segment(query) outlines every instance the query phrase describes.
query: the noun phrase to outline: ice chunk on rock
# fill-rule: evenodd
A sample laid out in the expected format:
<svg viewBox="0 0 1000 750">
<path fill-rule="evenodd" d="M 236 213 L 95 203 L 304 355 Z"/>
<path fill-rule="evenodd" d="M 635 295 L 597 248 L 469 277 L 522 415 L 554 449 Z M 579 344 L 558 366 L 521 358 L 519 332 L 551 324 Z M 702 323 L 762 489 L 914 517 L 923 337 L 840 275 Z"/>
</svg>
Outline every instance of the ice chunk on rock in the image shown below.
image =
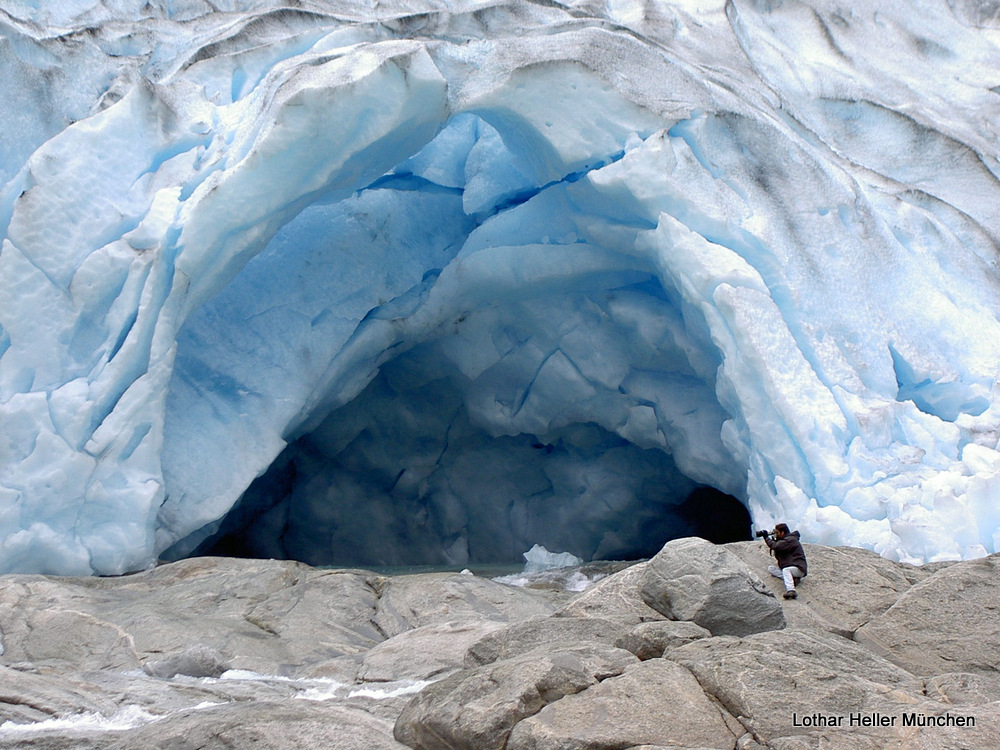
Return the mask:
<svg viewBox="0 0 1000 750">
<path fill-rule="evenodd" d="M 547 570 L 581 565 L 584 561 L 580 558 L 568 552 L 551 552 L 541 545 L 536 544 L 529 550 L 523 554 L 526 561 L 523 573 L 537 573 Z"/>
</svg>

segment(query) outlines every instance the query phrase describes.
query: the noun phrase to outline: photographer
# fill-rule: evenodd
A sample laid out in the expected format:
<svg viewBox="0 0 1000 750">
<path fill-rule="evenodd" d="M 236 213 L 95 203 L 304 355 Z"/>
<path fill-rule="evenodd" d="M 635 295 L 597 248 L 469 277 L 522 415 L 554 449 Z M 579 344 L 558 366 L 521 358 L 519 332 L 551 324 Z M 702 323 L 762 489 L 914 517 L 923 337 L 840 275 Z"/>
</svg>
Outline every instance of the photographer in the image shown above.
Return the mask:
<svg viewBox="0 0 1000 750">
<path fill-rule="evenodd" d="M 799 539 L 800 535 L 798 531 L 790 532 L 788 526 L 782 522 L 775 526 L 773 534 L 766 531 L 758 532 L 757 535 L 762 537 L 776 559 L 777 565 L 770 565 L 767 570 L 771 575 L 783 579 L 786 590 L 784 594 L 784 599 L 793 599 L 797 597 L 795 586 L 795 580 L 805 577 L 807 572 L 807 566 L 805 554 Z"/>
</svg>

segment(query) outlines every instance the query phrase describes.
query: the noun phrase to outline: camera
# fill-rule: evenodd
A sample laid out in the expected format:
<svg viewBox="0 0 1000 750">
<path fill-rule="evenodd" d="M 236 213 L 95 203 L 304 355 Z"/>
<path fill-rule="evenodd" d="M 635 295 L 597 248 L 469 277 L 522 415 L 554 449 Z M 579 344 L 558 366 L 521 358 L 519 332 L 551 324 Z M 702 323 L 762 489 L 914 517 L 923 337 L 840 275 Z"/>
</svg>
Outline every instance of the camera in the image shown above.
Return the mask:
<svg viewBox="0 0 1000 750">
<path fill-rule="evenodd" d="M 762 530 L 755 531 L 755 537 L 760 538 L 768 537 L 771 532 L 766 529 Z"/>
</svg>

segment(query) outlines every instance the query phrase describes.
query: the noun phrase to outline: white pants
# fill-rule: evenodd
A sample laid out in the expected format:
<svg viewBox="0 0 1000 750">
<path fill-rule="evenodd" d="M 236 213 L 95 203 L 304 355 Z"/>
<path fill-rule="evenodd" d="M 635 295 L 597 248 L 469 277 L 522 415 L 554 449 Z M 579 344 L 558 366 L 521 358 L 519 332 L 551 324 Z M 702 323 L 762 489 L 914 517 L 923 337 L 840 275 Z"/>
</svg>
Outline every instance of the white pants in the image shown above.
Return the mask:
<svg viewBox="0 0 1000 750">
<path fill-rule="evenodd" d="M 791 566 L 779 569 L 776 565 L 770 565 L 767 570 L 772 576 L 783 579 L 785 585 L 786 591 L 791 591 L 795 589 L 795 579 L 799 579 L 803 577 L 803 572 L 796 566 Z"/>
</svg>

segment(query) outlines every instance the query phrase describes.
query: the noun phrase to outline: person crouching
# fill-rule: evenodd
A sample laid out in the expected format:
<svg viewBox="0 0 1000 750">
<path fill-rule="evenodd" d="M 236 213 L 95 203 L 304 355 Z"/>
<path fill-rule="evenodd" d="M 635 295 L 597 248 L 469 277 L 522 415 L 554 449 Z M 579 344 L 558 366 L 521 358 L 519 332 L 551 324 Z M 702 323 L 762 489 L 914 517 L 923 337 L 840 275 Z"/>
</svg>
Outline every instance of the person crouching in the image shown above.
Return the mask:
<svg viewBox="0 0 1000 750">
<path fill-rule="evenodd" d="M 800 535 L 798 531 L 789 531 L 787 524 L 780 523 L 775 526 L 773 534 L 765 536 L 764 540 L 776 559 L 777 565 L 769 565 L 768 572 L 772 575 L 782 579 L 786 590 L 784 594 L 784 599 L 794 599 L 798 596 L 795 587 L 795 581 L 806 576 L 807 572 L 807 566 L 806 557 L 800 541 Z"/>
</svg>

